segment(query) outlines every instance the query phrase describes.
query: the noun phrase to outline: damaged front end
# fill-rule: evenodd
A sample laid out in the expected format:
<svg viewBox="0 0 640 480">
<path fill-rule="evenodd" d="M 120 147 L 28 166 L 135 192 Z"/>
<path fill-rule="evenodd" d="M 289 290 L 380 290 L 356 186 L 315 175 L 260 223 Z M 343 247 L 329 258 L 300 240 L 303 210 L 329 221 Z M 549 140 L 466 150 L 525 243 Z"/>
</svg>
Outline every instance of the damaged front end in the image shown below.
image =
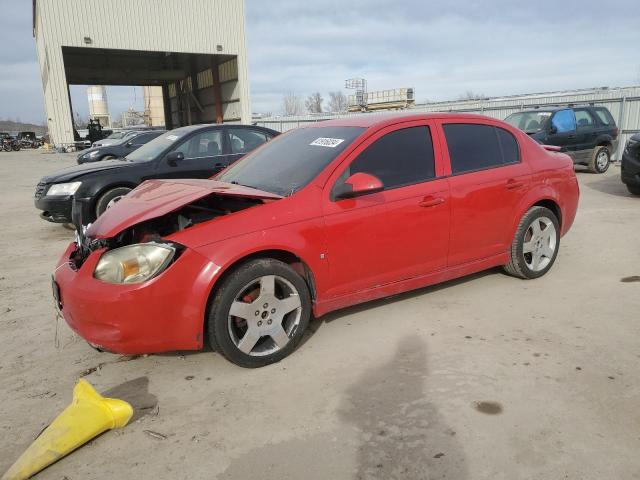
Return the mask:
<svg viewBox="0 0 640 480">
<path fill-rule="evenodd" d="M 126 247 L 150 245 L 166 249 L 171 251 L 169 264 L 177 259 L 185 247 L 177 243 L 164 240 L 170 235 L 200 224 L 281 198 L 276 195 L 244 187 L 226 184 L 209 180 L 204 181 L 198 180 L 164 181 L 155 180 L 146 182 L 133 191 L 101 216 L 94 224 L 83 225 L 80 208 L 73 208 L 72 213 L 73 221 L 76 228 L 76 247 L 70 258 L 72 265 L 79 269 L 92 252 L 99 250 L 110 252 Z M 96 267 L 96 278 L 100 278 L 98 272 Z"/>
</svg>

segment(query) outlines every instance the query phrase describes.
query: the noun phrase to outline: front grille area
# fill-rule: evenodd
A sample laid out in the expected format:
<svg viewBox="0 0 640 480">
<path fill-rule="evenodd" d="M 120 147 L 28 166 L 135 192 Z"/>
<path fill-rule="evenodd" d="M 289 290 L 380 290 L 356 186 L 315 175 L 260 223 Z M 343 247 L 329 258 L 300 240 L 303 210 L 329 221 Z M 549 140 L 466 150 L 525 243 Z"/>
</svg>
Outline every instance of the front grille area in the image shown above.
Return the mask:
<svg viewBox="0 0 640 480">
<path fill-rule="evenodd" d="M 37 184 L 35 192 L 35 197 L 36 199 L 40 199 L 43 195 L 44 192 L 46 188 L 46 183 L 42 182 L 41 182 Z"/>
</svg>

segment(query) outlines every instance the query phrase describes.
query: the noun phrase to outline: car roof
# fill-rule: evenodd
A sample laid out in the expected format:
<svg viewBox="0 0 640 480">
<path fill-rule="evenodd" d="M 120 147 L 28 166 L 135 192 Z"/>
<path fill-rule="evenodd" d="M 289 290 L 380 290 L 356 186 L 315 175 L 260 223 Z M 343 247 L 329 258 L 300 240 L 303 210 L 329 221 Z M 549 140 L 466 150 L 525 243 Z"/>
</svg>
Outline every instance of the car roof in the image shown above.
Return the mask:
<svg viewBox="0 0 640 480">
<path fill-rule="evenodd" d="M 275 132 L 271 128 L 254 125 L 236 124 L 226 123 L 224 124 L 197 124 L 178 127 L 174 130 L 180 129 L 181 131 L 190 132 L 196 131 L 202 129 L 214 127 L 217 128 L 230 127 L 235 128 L 254 129 L 258 129 L 266 131 L 270 131 Z M 279 131 L 275 133 L 280 133 Z"/>
<path fill-rule="evenodd" d="M 516 112 L 512 113 L 526 113 L 542 111 L 543 112 L 553 112 L 561 110 L 569 109 L 586 108 L 607 108 L 603 106 L 598 106 L 583 104 L 573 104 L 575 105 L 556 106 L 546 107 L 532 108 L 523 110 Z"/>
<path fill-rule="evenodd" d="M 382 127 L 404 122 L 434 119 L 451 119 L 488 120 L 495 121 L 497 119 L 478 114 L 437 112 L 435 113 L 406 113 L 384 114 L 362 114 L 314 123 L 302 128 L 320 128 L 330 126 L 359 127 L 363 128 Z"/>
</svg>

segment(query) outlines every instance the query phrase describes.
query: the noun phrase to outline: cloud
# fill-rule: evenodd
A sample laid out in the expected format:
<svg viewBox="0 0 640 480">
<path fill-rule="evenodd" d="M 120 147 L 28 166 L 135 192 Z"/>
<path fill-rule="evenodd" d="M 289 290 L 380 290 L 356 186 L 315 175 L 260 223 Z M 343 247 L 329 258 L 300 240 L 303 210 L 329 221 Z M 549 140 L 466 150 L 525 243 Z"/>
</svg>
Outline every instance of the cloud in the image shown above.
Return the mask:
<svg viewBox="0 0 640 480">
<path fill-rule="evenodd" d="M 452 99 L 469 89 L 489 95 L 499 95 L 601 86 L 640 83 L 639 62 L 636 51 L 640 41 L 640 34 L 637 28 L 640 18 L 636 3 L 631 1 L 615 2 L 606 9 L 621 14 L 599 15 L 599 3 L 592 1 L 551 2 L 546 0 L 527 3 L 497 0 L 490 3 L 470 0 L 451 2 L 356 0 L 347 3 L 331 0 L 310 3 L 291 0 L 273 0 L 267 10 L 259 0 L 249 0 L 247 4 L 250 69 L 253 111 L 279 111 L 282 94 L 291 91 L 305 95 L 317 90 L 324 93 L 342 88 L 345 78 L 366 77 L 370 91 L 401 87 L 414 87 L 419 101 Z"/>
<path fill-rule="evenodd" d="M 603 4 L 594 0 L 515 2 L 511 0 L 406 1 L 368 0 L 302 2 L 298 0 L 246 0 L 250 74 L 253 112 L 280 112 L 283 93 L 292 91 L 304 96 L 318 90 L 326 96 L 329 91 L 343 89 L 345 78 L 366 77 L 370 90 L 404 87 L 414 87 L 418 101 L 453 99 L 469 89 L 489 96 L 601 86 L 640 84 L 640 62 L 637 51 L 640 40 L 640 11 L 635 0 L 610 1 L 603 12 Z M 40 121 L 43 117 L 42 94 L 31 29 L 31 2 L 23 0 L 0 0 L 0 10 L 12 21 L 3 23 L 0 36 L 0 116 Z M 107 90 L 111 111 L 115 115 L 129 107 L 142 94 L 118 87 Z M 75 112 L 86 111 L 86 94 L 72 87 Z"/>
</svg>

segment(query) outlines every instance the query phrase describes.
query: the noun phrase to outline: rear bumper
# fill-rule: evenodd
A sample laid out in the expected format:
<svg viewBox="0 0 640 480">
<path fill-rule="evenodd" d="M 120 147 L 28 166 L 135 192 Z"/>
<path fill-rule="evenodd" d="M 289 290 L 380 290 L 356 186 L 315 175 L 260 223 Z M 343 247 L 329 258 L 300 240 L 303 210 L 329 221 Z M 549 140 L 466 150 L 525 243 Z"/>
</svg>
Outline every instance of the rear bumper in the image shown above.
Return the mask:
<svg viewBox="0 0 640 480">
<path fill-rule="evenodd" d="M 35 200 L 34 204 L 37 209 L 41 210 L 40 217 L 45 220 L 55 223 L 71 223 L 72 200 L 72 196 L 67 196 L 51 197 L 43 196 L 40 198 Z"/>
<path fill-rule="evenodd" d="M 68 261 L 76 245 L 71 244 L 61 258 L 54 274 L 54 280 L 59 290 L 59 305 L 61 312 L 71 329 L 96 348 L 122 354 L 136 354 L 201 349 L 203 344 L 203 325 L 212 278 L 218 270 L 211 262 L 189 248 L 165 271 L 157 277 L 141 284 L 119 285 L 105 283 L 94 278 L 93 272 L 103 251 L 94 251 L 77 271 Z"/>
</svg>

